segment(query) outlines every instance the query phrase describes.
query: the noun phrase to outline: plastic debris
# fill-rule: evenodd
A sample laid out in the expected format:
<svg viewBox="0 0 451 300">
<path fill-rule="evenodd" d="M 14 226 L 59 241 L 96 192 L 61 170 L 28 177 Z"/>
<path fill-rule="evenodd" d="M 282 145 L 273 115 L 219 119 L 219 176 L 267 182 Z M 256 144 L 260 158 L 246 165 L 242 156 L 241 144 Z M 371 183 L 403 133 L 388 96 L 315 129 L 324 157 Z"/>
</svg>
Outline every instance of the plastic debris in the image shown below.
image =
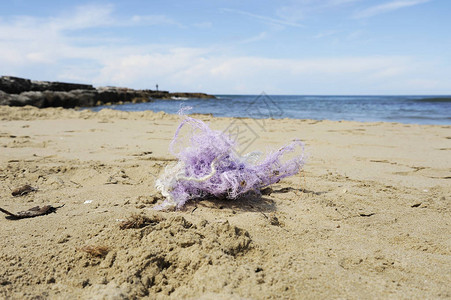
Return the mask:
<svg viewBox="0 0 451 300">
<path fill-rule="evenodd" d="M 241 156 L 233 150 L 239 147 L 238 143 L 230 138 L 226 133 L 210 129 L 208 125 L 200 120 L 184 115 L 181 123 L 177 129 L 170 145 L 170 152 L 178 158 L 177 163 L 167 166 L 164 172 L 156 181 L 155 186 L 167 200 L 155 208 L 160 210 L 165 209 L 181 208 L 188 200 L 212 197 L 236 199 L 245 194 L 252 191 L 259 194 L 261 189 L 277 182 L 283 178 L 297 174 L 305 163 L 303 152 L 303 142 L 296 140 L 276 151 L 271 152 L 262 160 L 260 153 L 254 152 Z M 190 135 L 181 135 L 181 129 L 186 125 L 191 126 Z M 295 154 L 291 159 L 283 161 L 284 156 L 289 153 Z"/>
</svg>

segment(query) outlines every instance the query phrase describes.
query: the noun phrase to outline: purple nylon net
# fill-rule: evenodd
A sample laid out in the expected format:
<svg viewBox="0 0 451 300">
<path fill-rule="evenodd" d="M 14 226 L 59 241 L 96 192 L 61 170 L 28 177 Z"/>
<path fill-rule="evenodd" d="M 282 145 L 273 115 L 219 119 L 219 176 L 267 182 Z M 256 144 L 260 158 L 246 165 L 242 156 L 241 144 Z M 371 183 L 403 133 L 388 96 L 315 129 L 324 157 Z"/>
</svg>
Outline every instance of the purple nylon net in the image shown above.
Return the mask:
<svg viewBox="0 0 451 300">
<path fill-rule="evenodd" d="M 242 195 L 251 191 L 259 193 L 262 188 L 277 182 L 283 178 L 297 174 L 305 163 L 303 152 L 303 142 L 296 140 L 276 151 L 269 153 L 265 158 L 258 162 L 258 154 L 252 153 L 240 157 L 234 150 L 238 147 L 237 143 L 224 133 L 219 131 L 210 129 L 206 123 L 185 115 L 177 130 L 170 146 L 170 150 L 178 159 L 177 164 L 166 167 L 165 171 L 155 183 L 156 187 L 166 199 L 157 209 L 181 208 L 188 200 L 212 197 L 235 199 Z M 181 136 L 180 131 L 186 125 L 191 126 L 191 133 L 189 137 Z M 295 154 L 290 160 L 282 161 L 282 157 L 288 153 Z M 300 154 L 296 155 L 296 150 L 300 150 Z"/>
</svg>

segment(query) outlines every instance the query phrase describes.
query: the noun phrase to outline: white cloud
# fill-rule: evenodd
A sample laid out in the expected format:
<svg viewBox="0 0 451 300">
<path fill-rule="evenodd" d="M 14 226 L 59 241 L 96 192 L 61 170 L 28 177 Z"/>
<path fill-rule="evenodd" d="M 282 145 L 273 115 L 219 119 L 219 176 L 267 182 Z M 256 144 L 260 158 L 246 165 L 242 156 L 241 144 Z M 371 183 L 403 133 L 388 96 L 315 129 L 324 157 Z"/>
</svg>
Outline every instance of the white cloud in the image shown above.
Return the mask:
<svg viewBox="0 0 451 300">
<path fill-rule="evenodd" d="M 77 7 L 74 12 L 67 12 L 62 16 L 55 18 L 51 18 L 47 25 L 52 28 L 56 30 L 73 30 L 82 29 L 105 26 L 109 26 L 114 25 L 115 21 L 111 15 L 114 9 L 113 5 L 94 5 L 85 5 Z"/>
<path fill-rule="evenodd" d="M 349 41 L 351 41 L 359 39 L 364 35 L 364 30 L 356 30 L 352 32 L 351 32 L 346 36 L 346 40 Z"/>
<path fill-rule="evenodd" d="M 198 22 L 200 23 L 195 23 L 193 26 L 200 29 L 209 29 L 213 27 L 213 23 L 211 22 Z"/>
<path fill-rule="evenodd" d="M 295 0 L 297 1 L 292 1 L 287 5 L 279 7 L 276 11 L 276 14 L 282 19 L 286 21 L 295 23 L 307 18 L 315 17 L 317 15 L 325 11 L 335 11 L 341 7 L 350 5 L 361 0 Z"/>
<path fill-rule="evenodd" d="M 332 5 L 341 5 L 355 2 L 360 1 L 362 0 L 329 0 L 327 4 Z"/>
<path fill-rule="evenodd" d="M 384 4 L 373 6 L 360 11 L 354 14 L 354 18 L 366 18 L 374 16 L 379 14 L 391 12 L 402 8 L 409 7 L 417 5 L 431 1 L 432 0 L 395 0 L 397 1 L 392 1 Z"/>
<path fill-rule="evenodd" d="M 243 44 L 247 43 L 251 43 L 259 41 L 264 39 L 268 36 L 267 32 L 262 32 L 256 35 L 243 40 L 239 43 L 243 43 Z"/>
<path fill-rule="evenodd" d="M 183 25 L 168 17 L 164 15 L 135 15 L 131 18 L 131 22 L 117 24 L 117 25 L 122 26 L 147 25 L 176 25 L 180 27 L 184 27 Z"/>
<path fill-rule="evenodd" d="M 67 32 L 83 29 L 105 27 L 119 27 L 140 25 L 173 24 L 178 24 L 166 16 L 156 15 L 135 16 L 130 19 L 117 19 L 113 17 L 113 5 L 88 5 L 78 7 L 71 13 L 66 13 L 58 17 L 40 18 L 21 16 L 0 19 L 0 60 L 2 69 L 13 70 L 13 66 L 25 66 L 40 63 L 59 63 L 64 66 L 64 60 L 73 59 L 100 61 L 116 55 L 123 55 L 132 51 L 144 51 L 143 47 L 149 49 L 150 45 L 140 46 L 119 46 L 115 50 L 103 42 L 116 43 L 121 39 L 84 36 L 83 37 L 71 35 Z M 89 42 L 90 46 L 82 46 L 83 42 Z"/>
<path fill-rule="evenodd" d="M 228 12 L 239 14 L 246 16 L 263 21 L 263 22 L 274 25 L 288 26 L 297 27 L 305 27 L 301 24 L 288 20 L 282 19 L 278 19 L 266 16 L 260 15 L 255 14 L 240 10 L 224 8 L 223 11 Z"/>
<path fill-rule="evenodd" d="M 393 78 L 406 72 L 406 69 L 398 66 L 387 66 L 383 68 L 380 69 L 382 70 L 377 71 L 372 74 L 372 77 L 377 79 L 381 78 L 382 79 Z"/>
<path fill-rule="evenodd" d="M 420 79 L 414 78 L 415 79 L 411 79 L 407 80 L 407 84 L 413 87 L 419 88 L 427 90 L 433 90 L 439 88 L 441 83 L 437 80 L 424 79 Z"/>
<path fill-rule="evenodd" d="M 343 86 L 347 86 L 351 94 L 354 88 L 352 84 L 369 80 L 383 81 L 403 73 L 407 73 L 411 67 L 411 59 L 403 57 L 363 57 L 300 59 L 273 59 L 253 56 L 225 57 L 206 51 L 198 51 L 191 49 L 191 53 L 185 53 L 186 49 L 176 49 L 174 52 L 142 55 L 130 55 L 107 63 L 97 79 L 100 82 L 111 82 L 118 85 L 127 85 L 134 83 L 144 87 L 153 86 L 153 82 L 159 82 L 162 87 L 175 84 L 179 89 L 192 90 L 201 84 L 207 92 L 219 93 L 223 92 L 230 93 L 239 92 L 256 93 L 265 90 L 276 93 L 292 92 L 297 93 L 304 91 L 312 93 L 324 93 L 329 88 L 318 83 L 341 82 Z M 396 73 L 389 72 L 396 69 Z"/>
<path fill-rule="evenodd" d="M 298 3 L 293 5 L 287 6 L 283 6 L 277 9 L 276 12 L 277 16 L 278 16 L 283 20 L 287 22 L 294 23 L 296 23 L 304 19 L 306 15 L 308 15 L 309 11 L 308 10 L 309 6 L 304 5 L 306 4 L 300 4 Z"/>
<path fill-rule="evenodd" d="M 137 88 L 152 88 L 157 82 L 164 89 L 175 91 L 198 91 L 214 93 L 259 93 L 264 90 L 270 93 L 299 93 L 312 94 L 341 93 L 345 94 L 364 93 L 373 87 L 379 87 L 391 84 L 405 89 L 412 88 L 411 84 L 422 84 L 426 88 L 432 86 L 430 77 L 414 78 L 412 74 L 419 74 L 425 67 L 418 64 L 414 58 L 401 56 L 322 57 L 306 59 L 294 58 L 290 59 L 228 54 L 222 47 L 210 48 L 181 47 L 177 45 L 157 45 L 144 42 L 138 45 L 128 45 L 124 43 L 104 43 L 104 39 L 97 41 L 88 35 L 89 43 L 80 43 L 80 37 L 69 34 L 72 21 L 78 29 L 95 28 L 107 26 L 133 26 L 113 17 L 114 8 L 110 7 L 89 6 L 82 9 L 76 9 L 73 14 L 52 18 L 40 18 L 20 17 L 0 19 L 0 67 L 3 74 L 39 79 L 83 82 L 97 85 L 113 85 Z M 136 16 L 131 19 L 137 24 L 149 23 L 173 25 L 170 18 L 154 16 Z M 267 33 L 263 32 L 251 38 L 247 42 L 255 41 L 266 37 Z M 434 81 L 434 88 L 450 88 L 446 84 Z"/>
<path fill-rule="evenodd" d="M 330 30 L 322 32 L 321 32 L 315 35 L 314 38 L 317 39 L 322 39 L 320 38 L 328 37 L 336 35 L 336 34 L 340 32 L 336 30 Z"/>
</svg>

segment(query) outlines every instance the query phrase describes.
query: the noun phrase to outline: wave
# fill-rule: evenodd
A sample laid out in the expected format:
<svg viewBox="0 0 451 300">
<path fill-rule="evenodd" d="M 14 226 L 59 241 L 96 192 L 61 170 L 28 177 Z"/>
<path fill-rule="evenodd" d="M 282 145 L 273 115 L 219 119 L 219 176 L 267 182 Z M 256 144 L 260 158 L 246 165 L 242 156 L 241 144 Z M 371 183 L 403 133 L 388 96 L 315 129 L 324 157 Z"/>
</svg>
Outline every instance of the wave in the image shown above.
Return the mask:
<svg viewBox="0 0 451 300">
<path fill-rule="evenodd" d="M 177 113 L 181 103 L 194 107 L 192 113 L 205 113 L 220 117 L 254 117 L 259 113 L 264 116 L 283 117 L 298 119 L 352 120 L 366 122 L 383 121 L 419 124 L 451 125 L 451 114 L 449 113 L 451 105 L 451 95 L 416 95 L 394 96 L 283 96 L 277 95 L 264 97 L 251 95 L 219 95 L 220 99 L 212 102 L 194 98 L 186 99 L 174 98 L 179 101 L 165 99 L 146 103 L 129 104 L 113 107 L 118 110 L 137 111 L 147 110 L 164 111 L 168 113 Z M 280 116 L 278 112 L 284 112 Z"/>
<path fill-rule="evenodd" d="M 397 115 L 399 116 L 388 116 L 382 117 L 388 120 L 395 120 L 399 121 L 404 120 L 416 120 L 420 121 L 422 120 L 439 121 L 437 122 L 443 121 L 448 123 L 451 122 L 451 117 L 447 117 L 429 116 L 407 115 L 402 115 L 404 116 Z M 434 123 L 429 123 L 432 124 Z"/>
<path fill-rule="evenodd" d="M 430 97 L 418 99 L 414 99 L 413 101 L 418 102 L 429 102 L 433 103 L 438 102 L 446 103 L 447 102 L 451 102 L 451 96 L 446 96 L 448 97 Z"/>
<path fill-rule="evenodd" d="M 189 99 L 190 98 L 185 97 L 181 97 L 173 96 L 171 98 L 172 100 L 176 100 L 185 101 Z"/>
</svg>

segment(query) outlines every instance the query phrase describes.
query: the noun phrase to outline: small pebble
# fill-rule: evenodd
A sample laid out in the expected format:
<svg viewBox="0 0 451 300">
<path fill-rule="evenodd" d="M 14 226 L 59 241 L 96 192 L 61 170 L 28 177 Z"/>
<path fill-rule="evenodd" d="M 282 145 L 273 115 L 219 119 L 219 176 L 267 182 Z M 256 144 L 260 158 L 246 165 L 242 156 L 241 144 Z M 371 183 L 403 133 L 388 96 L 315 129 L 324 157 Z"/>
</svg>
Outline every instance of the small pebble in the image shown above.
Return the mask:
<svg viewBox="0 0 451 300">
<path fill-rule="evenodd" d="M 271 215 L 273 216 L 270 216 L 269 221 L 270 219 L 270 224 L 275 226 L 279 226 L 280 224 L 279 220 L 278 219 L 275 215 Z"/>
</svg>

